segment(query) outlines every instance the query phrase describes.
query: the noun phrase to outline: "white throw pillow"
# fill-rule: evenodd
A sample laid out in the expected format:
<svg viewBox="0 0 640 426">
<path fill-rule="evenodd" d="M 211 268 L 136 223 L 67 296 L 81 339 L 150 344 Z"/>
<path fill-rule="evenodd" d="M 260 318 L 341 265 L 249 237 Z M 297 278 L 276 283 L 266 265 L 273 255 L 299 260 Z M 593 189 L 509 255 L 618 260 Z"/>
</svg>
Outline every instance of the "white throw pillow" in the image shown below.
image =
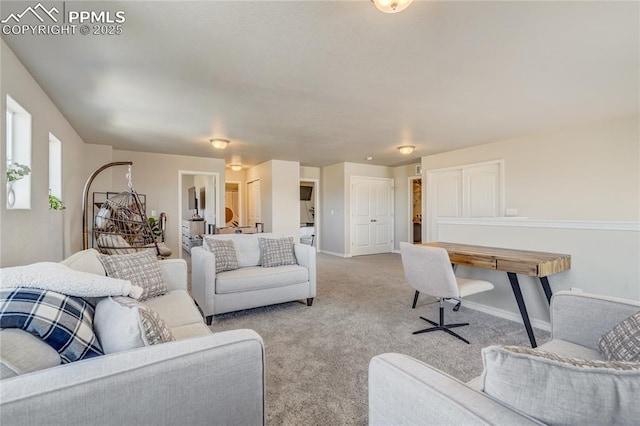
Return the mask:
<svg viewBox="0 0 640 426">
<path fill-rule="evenodd" d="M 508 405 L 546 424 L 553 425 L 603 425 L 607 424 L 626 425 L 637 425 L 640 413 L 640 363 L 586 360 L 565 357 L 525 347 L 505 346 L 490 346 L 482 350 L 484 369 L 482 379 L 484 392 Z"/>
<path fill-rule="evenodd" d="M 94 329 L 105 354 L 114 353 L 175 340 L 164 320 L 154 311 L 145 305 L 133 299 L 124 297 L 107 297 L 99 301 L 95 309 L 94 322 Z"/>
<path fill-rule="evenodd" d="M 98 259 L 99 253 L 96 249 L 87 249 L 78 252 L 72 255 L 61 262 L 60 263 L 69 267 L 75 270 L 104 276 L 106 273 L 102 264 Z"/>
</svg>

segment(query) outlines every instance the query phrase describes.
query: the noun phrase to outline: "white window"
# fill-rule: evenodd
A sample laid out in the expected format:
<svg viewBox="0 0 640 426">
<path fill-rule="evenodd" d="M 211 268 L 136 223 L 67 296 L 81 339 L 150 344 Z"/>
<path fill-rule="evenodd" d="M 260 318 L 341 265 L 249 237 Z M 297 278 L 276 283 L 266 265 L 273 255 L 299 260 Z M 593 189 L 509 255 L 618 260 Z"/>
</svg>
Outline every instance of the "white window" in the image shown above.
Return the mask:
<svg viewBox="0 0 640 426">
<path fill-rule="evenodd" d="M 62 142 L 51 133 L 49 133 L 49 193 L 61 199 L 62 199 Z"/>
<path fill-rule="evenodd" d="M 12 179 L 7 178 L 7 183 L 6 204 L 8 209 L 30 209 L 31 205 L 31 148 L 32 144 L 31 131 L 31 127 L 32 119 L 30 114 L 12 98 L 7 95 L 6 104 L 6 123 L 5 137 L 6 145 L 7 170 L 16 170 Z"/>
</svg>

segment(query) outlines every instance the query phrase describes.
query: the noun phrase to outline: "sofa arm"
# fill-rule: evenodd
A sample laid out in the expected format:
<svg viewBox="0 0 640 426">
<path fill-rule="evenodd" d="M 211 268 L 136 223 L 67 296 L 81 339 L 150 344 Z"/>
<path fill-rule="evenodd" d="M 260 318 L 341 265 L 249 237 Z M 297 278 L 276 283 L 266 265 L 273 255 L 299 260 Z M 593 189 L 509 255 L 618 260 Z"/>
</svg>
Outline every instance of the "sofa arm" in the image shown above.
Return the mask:
<svg viewBox="0 0 640 426">
<path fill-rule="evenodd" d="M 309 298 L 314 298 L 316 295 L 316 282 L 317 278 L 316 263 L 316 251 L 315 247 L 308 245 L 297 243 L 294 246 L 294 252 L 299 265 L 308 268 L 309 274 Z"/>
<path fill-rule="evenodd" d="M 167 286 L 168 290 L 188 290 L 187 284 L 188 274 L 186 261 L 183 259 L 165 259 L 160 261 L 161 271 L 164 279 Z"/>
<path fill-rule="evenodd" d="M 640 302 L 626 299 L 622 299 L 591 294 L 566 291 L 560 291 L 553 295 L 551 302 L 551 339 L 559 339 L 597 350 L 600 337 L 620 322 L 640 310 Z"/>
<path fill-rule="evenodd" d="M 235 330 L 193 339 L 183 340 L 94 358 L 3 380 L 0 389 L 0 423 L 15 425 L 134 425 L 220 424 L 237 425 L 265 425 L 264 401 L 265 371 L 263 341 L 253 330 Z"/>
<path fill-rule="evenodd" d="M 214 297 L 215 293 L 216 267 L 214 254 L 210 252 L 203 247 L 195 247 L 191 249 L 192 265 L 192 296 L 202 311 L 204 316 L 207 317 L 214 314 Z"/>
<path fill-rule="evenodd" d="M 369 425 L 428 425 L 452 424 L 475 425 L 528 425 L 541 424 L 535 420 L 517 412 L 484 394 L 470 388 L 461 382 L 430 366 L 406 355 L 388 353 L 374 357 L 369 364 Z"/>
</svg>

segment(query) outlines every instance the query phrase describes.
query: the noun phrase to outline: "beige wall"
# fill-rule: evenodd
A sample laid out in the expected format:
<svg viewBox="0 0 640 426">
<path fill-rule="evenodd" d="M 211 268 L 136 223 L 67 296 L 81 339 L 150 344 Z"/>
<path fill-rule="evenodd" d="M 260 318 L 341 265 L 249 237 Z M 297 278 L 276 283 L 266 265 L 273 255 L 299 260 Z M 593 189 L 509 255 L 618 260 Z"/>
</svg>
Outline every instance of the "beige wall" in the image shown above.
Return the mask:
<svg viewBox="0 0 640 426">
<path fill-rule="evenodd" d="M 345 255 L 346 251 L 345 240 L 345 163 L 340 163 L 335 165 L 327 166 L 322 168 L 321 203 L 319 207 L 321 212 L 321 226 L 320 230 L 321 242 L 320 251 L 338 255 Z"/>
<path fill-rule="evenodd" d="M 299 201 L 300 167 L 299 162 L 286 161 L 280 160 L 272 160 L 272 226 L 273 232 L 288 236 L 293 236 L 295 241 L 299 241 L 299 228 L 300 220 Z"/>
<path fill-rule="evenodd" d="M 555 132 L 511 139 L 430 156 L 422 157 L 423 175 L 427 170 L 499 159 L 505 159 L 505 207 L 518 209 L 518 215 L 533 218 L 588 220 L 640 220 L 640 140 L 638 115 L 605 122 L 590 124 Z"/>
<path fill-rule="evenodd" d="M 260 178 L 261 201 L 260 199 L 261 216 L 265 232 L 273 232 L 284 235 L 293 236 L 295 240 L 299 240 L 299 192 L 300 166 L 298 162 L 278 160 L 272 160 L 246 170 L 246 183 Z"/>
<path fill-rule="evenodd" d="M 272 186 L 272 173 L 271 162 L 265 162 L 251 168 L 246 171 L 246 184 L 256 180 L 260 180 L 260 212 L 261 220 L 264 225 L 264 232 L 273 232 L 272 223 L 272 218 L 271 214 L 272 210 L 271 206 L 272 200 L 271 194 Z M 247 213 L 248 216 L 248 209 L 246 209 Z"/>
<path fill-rule="evenodd" d="M 217 214 L 220 214 L 224 200 L 224 187 L 225 171 L 223 159 L 197 157 L 114 150 L 113 155 L 113 161 L 133 161 L 133 186 L 137 192 L 146 195 L 147 204 L 146 209 L 148 213 L 155 209 L 159 214 L 164 211 L 167 215 L 167 223 L 166 244 L 173 252 L 173 257 L 179 257 L 181 246 L 181 231 L 179 193 L 179 172 L 184 171 L 191 175 L 218 173 L 218 179 L 216 187 L 217 195 Z M 126 180 L 123 173 L 113 171 L 112 191 L 126 190 Z M 207 200 L 208 205 L 211 200 Z"/>
<path fill-rule="evenodd" d="M 31 210 L 6 210 L 5 194 L 3 190 L 0 205 L 0 266 L 8 266 L 43 261 L 57 261 L 82 248 L 82 216 L 81 198 L 85 181 L 94 170 L 111 159 L 110 147 L 86 145 L 54 104 L 6 44 L 1 40 L 1 76 L 0 87 L 1 107 L 2 159 L 1 163 L 2 187 L 5 188 L 6 176 L 6 143 L 4 131 L 7 93 L 32 115 Z M 49 131 L 62 141 L 62 199 L 68 209 L 61 212 L 48 211 L 48 151 Z"/>
<path fill-rule="evenodd" d="M 640 271 L 637 263 L 640 252 L 640 239 L 638 223 L 640 219 L 640 145 L 638 115 L 566 129 L 555 132 L 511 139 L 422 158 L 424 178 L 428 170 L 498 159 L 505 159 L 505 202 L 507 208 L 518 208 L 518 215 L 542 220 L 542 227 L 530 227 L 525 224 L 536 220 L 522 220 L 522 225 L 496 226 L 450 221 L 438 225 L 439 240 L 572 254 L 572 270 L 550 277 L 553 292 L 574 287 L 597 293 L 638 299 L 640 295 Z M 516 320 L 519 316 L 505 273 L 463 267 L 460 274 L 486 279 L 496 284 L 496 291 L 472 298 L 482 309 L 510 313 Z M 548 307 L 537 282 L 523 276 L 523 292 L 533 319 L 544 322 L 548 321 Z M 622 228 L 614 231 L 606 230 L 610 223 Z M 427 209 L 423 196 L 423 211 Z"/>
<path fill-rule="evenodd" d="M 309 167 L 301 166 L 300 169 L 300 178 L 303 179 L 320 179 L 321 173 L 321 168 L 317 167 Z"/>
</svg>

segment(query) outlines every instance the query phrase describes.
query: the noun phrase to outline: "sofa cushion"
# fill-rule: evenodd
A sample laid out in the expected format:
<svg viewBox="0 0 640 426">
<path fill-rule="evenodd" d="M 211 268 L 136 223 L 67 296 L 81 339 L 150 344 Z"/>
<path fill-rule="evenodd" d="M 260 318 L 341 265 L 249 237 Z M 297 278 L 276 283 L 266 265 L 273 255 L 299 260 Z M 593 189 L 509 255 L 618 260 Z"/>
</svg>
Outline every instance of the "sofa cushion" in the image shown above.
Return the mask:
<svg viewBox="0 0 640 426">
<path fill-rule="evenodd" d="M 94 249 L 87 249 L 75 253 L 60 263 L 69 267 L 75 270 L 104 276 L 106 273 L 103 265 L 98 258 L 99 252 Z"/>
<path fill-rule="evenodd" d="M 598 347 L 600 351 L 608 360 L 640 362 L 640 311 L 635 314 L 622 321 L 601 337 L 598 343 Z"/>
<path fill-rule="evenodd" d="M 106 255 L 100 254 L 99 259 L 102 263 L 106 271 L 108 276 L 131 281 L 131 284 L 142 288 L 143 292 L 139 299 L 141 301 L 167 293 L 167 290 L 157 257 L 150 251 L 145 250 L 137 253 L 120 255 Z"/>
<path fill-rule="evenodd" d="M 211 334 L 210 329 L 202 322 L 195 323 L 172 328 L 171 331 L 176 340 L 180 340 L 204 336 Z"/>
<path fill-rule="evenodd" d="M 627 425 L 636 424 L 640 414 L 640 406 L 637 402 L 640 398 L 640 363 L 584 360 L 566 357 L 525 347 L 512 347 L 490 346 L 482 350 L 484 369 L 482 377 L 484 392 L 506 404 L 548 425 L 585 424 L 612 424 Z"/>
<path fill-rule="evenodd" d="M 158 314 L 142 303 L 130 298 L 122 297 L 108 297 L 100 300 L 96 306 L 95 321 L 95 329 L 105 354 L 109 354 L 146 346 L 173 341 L 174 338 L 166 324 Z"/>
<path fill-rule="evenodd" d="M 251 267 L 241 268 L 237 270 L 224 272 L 216 276 L 216 294 L 234 293 L 239 292 L 255 290 L 285 286 L 295 284 L 305 283 L 309 281 L 309 272 L 307 268 L 297 265 L 288 265 L 271 268 Z"/>
<path fill-rule="evenodd" d="M 2 379 L 39 370 L 56 366 L 61 364 L 61 358 L 57 351 L 37 337 L 25 331 L 17 329 L 2 329 L 0 332 L 0 379 Z"/>
<path fill-rule="evenodd" d="M 63 363 L 67 363 L 82 359 L 102 355 L 102 349 L 94 333 L 93 326 L 94 308 L 80 298 L 44 290 L 24 288 L 0 290 L 0 328 L 14 328 L 24 330 L 40 338 L 58 352 Z"/>
<path fill-rule="evenodd" d="M 144 303 L 159 315 L 166 323 L 170 329 L 181 326 L 196 323 L 203 323 L 203 318 L 190 295 L 186 290 L 173 290 L 162 296 L 146 300 Z"/>
<path fill-rule="evenodd" d="M 205 243 L 209 251 L 213 253 L 215 257 L 215 264 L 216 274 L 221 272 L 238 269 L 239 267 L 238 261 L 233 240 L 209 238 L 205 237 Z"/>
<path fill-rule="evenodd" d="M 209 235 L 205 237 L 205 241 L 214 239 L 219 240 L 228 240 L 233 241 L 239 266 L 240 267 L 256 266 L 260 265 L 260 250 L 258 240 L 256 236 L 252 234 L 222 234 L 218 235 Z"/>
<path fill-rule="evenodd" d="M 577 344 L 558 339 L 553 339 L 537 347 L 538 350 L 552 353 L 570 358 L 577 358 L 587 360 L 606 360 L 600 352 Z"/>
<path fill-rule="evenodd" d="M 261 265 L 266 268 L 287 265 L 292 265 L 297 264 L 294 252 L 294 244 L 293 237 L 285 237 L 281 238 L 259 238 L 259 241 L 261 253 Z"/>
</svg>

